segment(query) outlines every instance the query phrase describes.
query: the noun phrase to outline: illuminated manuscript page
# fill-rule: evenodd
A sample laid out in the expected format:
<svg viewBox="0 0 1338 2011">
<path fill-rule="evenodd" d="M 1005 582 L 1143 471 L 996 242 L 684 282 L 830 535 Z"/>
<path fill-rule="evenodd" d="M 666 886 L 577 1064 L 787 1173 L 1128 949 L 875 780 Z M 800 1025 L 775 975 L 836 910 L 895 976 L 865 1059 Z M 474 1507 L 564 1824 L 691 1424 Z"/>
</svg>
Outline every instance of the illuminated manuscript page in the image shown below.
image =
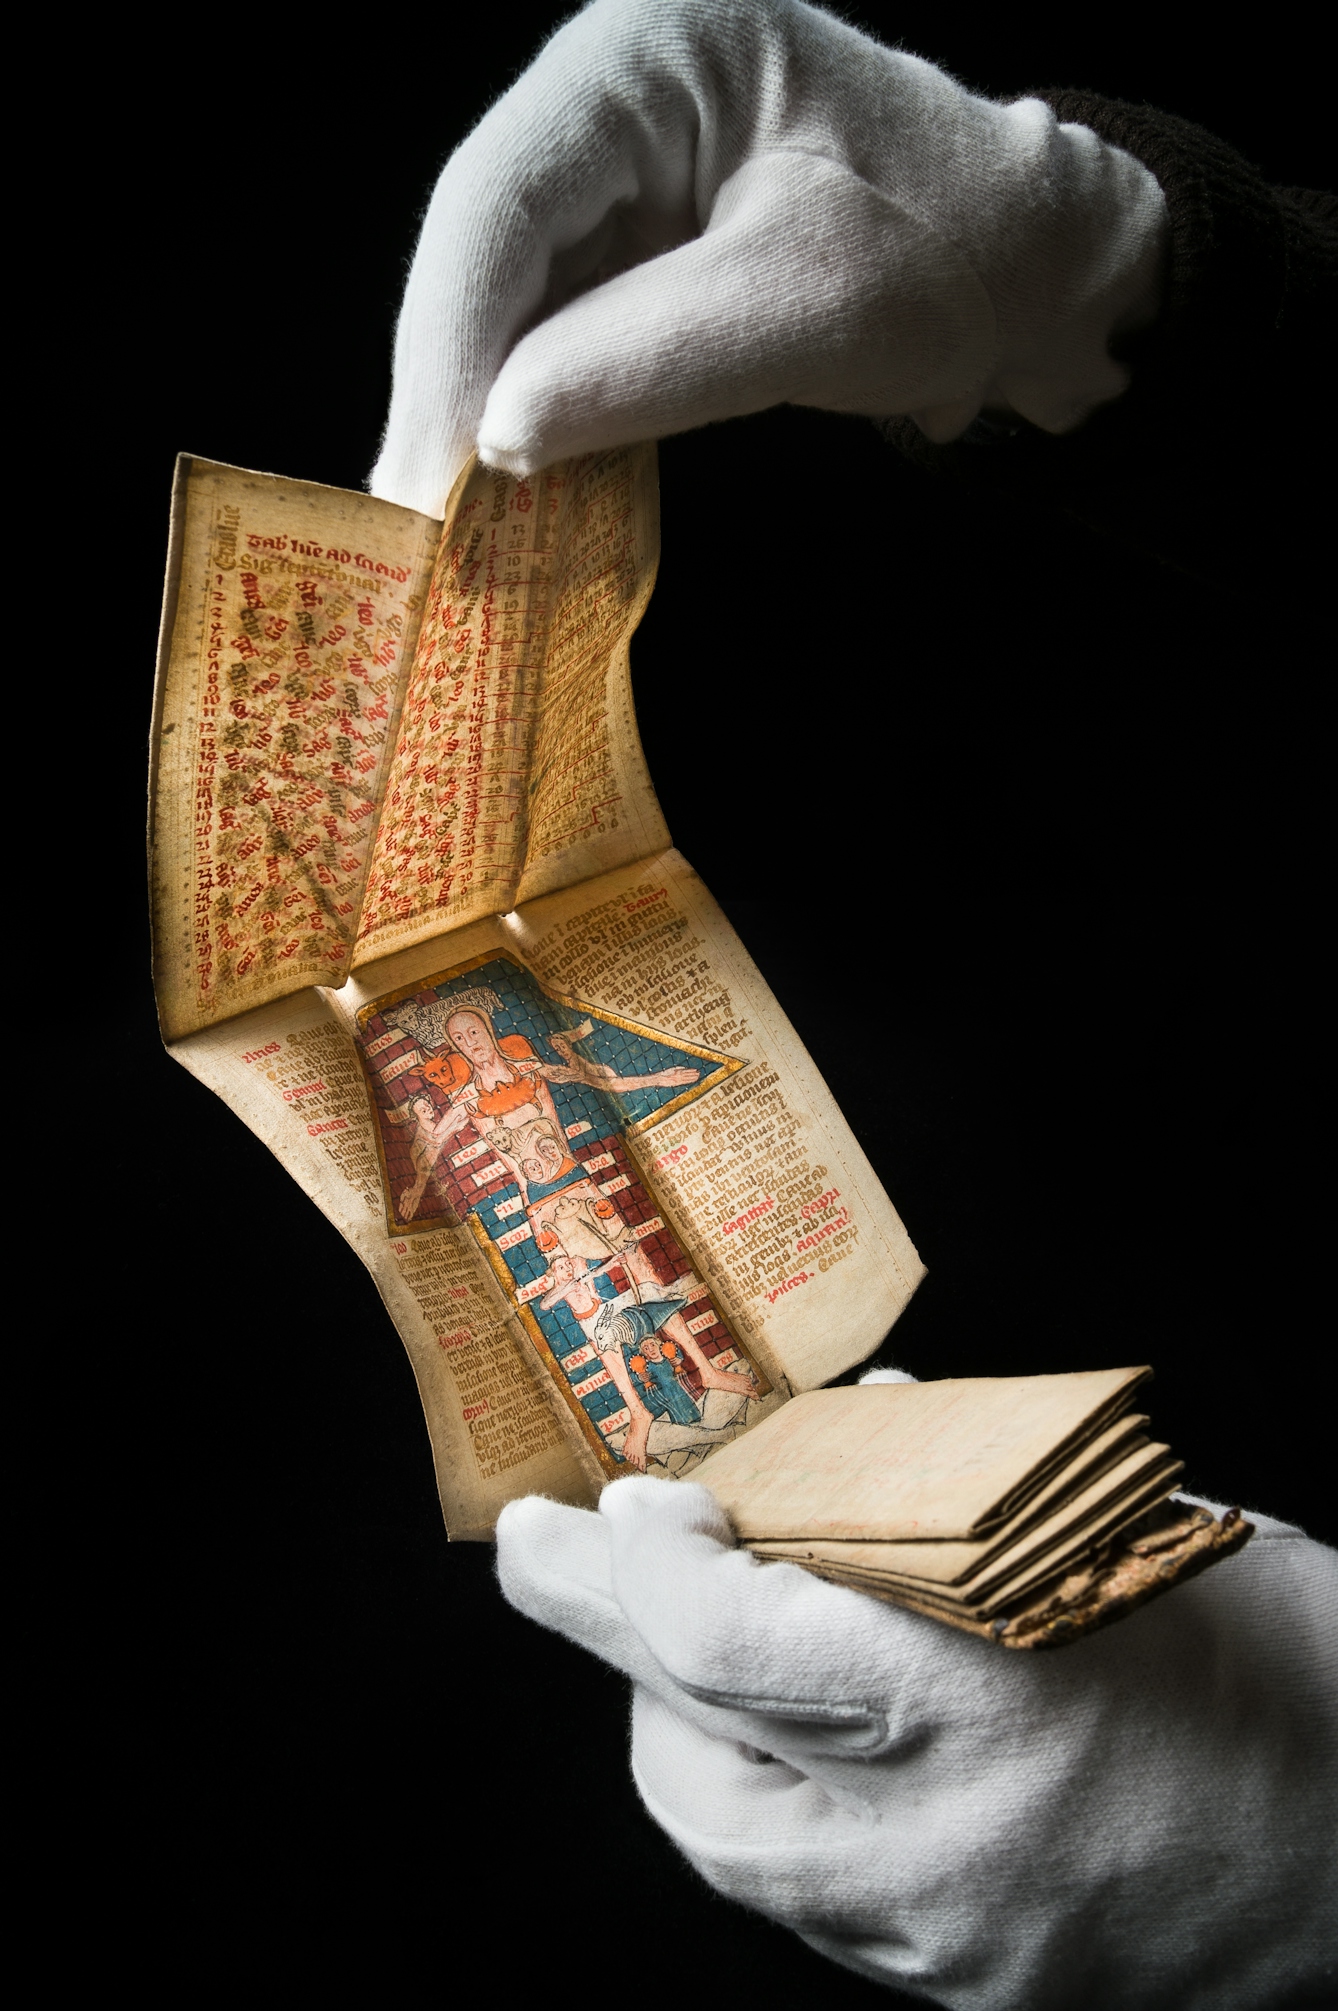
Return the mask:
<svg viewBox="0 0 1338 2011">
<path fill-rule="evenodd" d="M 669 850 L 565 893 L 528 903 L 505 922 L 523 956 L 554 991 L 636 1017 L 739 1058 L 745 1065 L 719 1086 L 630 1141 L 632 1148 L 714 1284 L 737 1329 L 796 1391 L 813 1388 L 869 1356 L 907 1304 L 925 1271 L 911 1240 L 818 1071 L 743 945 L 703 883 L 681 855 Z"/>
<path fill-rule="evenodd" d="M 1164 1445 L 1148 1445 L 1129 1454 L 1113 1471 L 1074 1497 L 1051 1516 L 1029 1528 L 1020 1539 L 979 1563 L 971 1555 L 984 1547 L 979 1543 L 918 1541 L 867 1542 L 814 1539 L 749 1543 L 761 1556 L 833 1564 L 854 1577 L 867 1577 L 909 1588 L 941 1588 L 945 1595 L 970 1601 L 994 1595 L 997 1588 L 1073 1552 L 1073 1548 L 1139 1516 L 1154 1499 L 1162 1498 L 1183 1468 Z"/>
<path fill-rule="evenodd" d="M 655 448 L 642 445 L 560 464 L 530 482 L 470 467 L 453 495 L 446 525 L 363 495 L 183 457 L 178 470 L 155 710 L 152 830 L 156 984 L 167 1039 L 375 958 L 662 847 L 669 838 L 642 757 L 631 698 L 627 644 L 651 593 L 659 546 Z"/>
<path fill-rule="evenodd" d="M 1147 1423 L 1146 1417 L 1120 1419 L 1093 1443 L 1093 1459 L 1083 1466 L 1076 1488 L 1071 1472 L 1062 1473 L 1022 1512 L 987 1537 L 974 1539 L 801 1539 L 750 1539 L 764 1556 L 791 1556 L 812 1547 L 828 1560 L 949 1586 L 962 1583 L 995 1566 L 1022 1542 L 1047 1546 L 1056 1535 L 1086 1524 L 1092 1510 L 1121 1501 L 1151 1473 L 1165 1468 L 1167 1447 L 1150 1443 L 1138 1427 Z"/>
<path fill-rule="evenodd" d="M 180 464 L 156 704 L 152 834 L 156 988 L 170 1050 L 260 1135 L 369 1266 L 412 1360 L 427 1418 L 449 1532 L 486 1538 L 504 1501 L 532 1491 L 581 1502 L 630 1465 L 680 1475 L 782 1402 L 869 1355 L 923 1275 L 915 1250 L 819 1076 L 725 918 L 666 838 L 632 716 L 626 645 L 652 586 L 658 543 L 653 447 L 566 463 L 530 483 L 467 469 L 441 526 L 371 498 L 198 462 Z M 568 1155 L 550 1206 L 505 1185 L 507 1133 L 489 1118 L 441 1143 L 468 1091 L 446 1013 L 463 987 L 486 1019 L 498 1001 L 476 963 L 528 987 L 539 1059 L 563 1095 L 594 1094 L 606 1117 L 561 1124 L 555 1150 Z M 639 1356 L 601 1354 L 596 1306 L 560 1361 L 541 1327 L 581 1304 L 551 1247 L 578 1194 L 609 1250 L 604 1311 L 638 1327 Z M 625 1126 L 615 1114 L 619 1041 L 668 1067 L 656 1106 Z M 644 1439 L 622 1382 L 655 1372 L 666 1403 Z"/>
<path fill-rule="evenodd" d="M 625 1465 L 603 1455 L 587 1423 L 582 1439 L 572 1396 L 607 1374 L 585 1348 L 585 1381 L 569 1386 L 513 1295 L 499 1291 L 498 1243 L 485 1250 L 478 1223 L 448 1212 L 428 1217 L 402 1198 L 404 1175 L 387 1178 L 386 1151 L 427 1080 L 448 1080 L 452 1051 L 431 1019 L 432 984 L 444 978 L 485 1011 L 500 960 L 540 980 L 570 1029 L 598 1014 L 692 1055 L 698 1078 L 617 1143 L 622 1173 L 602 1151 L 588 1163 L 626 1220 L 629 1190 L 644 1189 L 657 1212 L 642 1224 L 685 1254 L 688 1266 L 638 1298 L 687 1297 L 688 1335 L 733 1341 L 712 1359 L 732 1369 L 751 1363 L 760 1388 L 747 1423 L 761 1421 L 787 1393 L 813 1387 L 868 1356 L 924 1274 L 912 1245 L 839 1110 L 734 932 L 688 864 L 671 851 L 362 968 L 337 992 L 310 991 L 174 1045 L 173 1053 L 221 1095 L 267 1143 L 368 1264 L 411 1357 L 424 1403 L 448 1528 L 454 1537 L 487 1536 L 504 1501 L 531 1490 L 584 1502 Z M 529 1236 L 525 1209 L 482 1136 L 466 1128 L 440 1162 L 464 1188 L 516 1197 L 491 1204 L 508 1244 Z M 697 1456 L 680 1446 L 646 1470 L 675 1475 Z M 374 1115 L 366 1084 L 386 1085 L 392 1125 Z M 551 1289 L 561 1276 L 543 1267 L 520 1299 Z"/>
<path fill-rule="evenodd" d="M 516 910 L 497 926 L 554 997 L 629 1018 L 737 1060 L 717 1085 L 628 1136 L 628 1149 L 715 1287 L 742 1337 L 791 1390 L 812 1389 L 867 1357 L 880 1343 L 925 1273 L 911 1240 L 825 1084 L 737 935 L 695 872 L 672 850 Z M 335 1001 L 350 1023 L 366 1002 L 462 961 L 454 934 L 357 971 Z M 414 1068 L 415 1054 L 404 1051 L 394 1066 Z"/>
<path fill-rule="evenodd" d="M 450 499 L 390 767 L 354 962 L 360 965 L 527 898 L 661 848 L 669 839 L 642 756 L 632 704 L 627 646 L 652 589 L 660 544 L 655 449 L 648 445 L 583 457 L 526 480 L 472 466 Z"/>
<path fill-rule="evenodd" d="M 389 751 L 394 746 L 402 663 L 413 647 L 440 527 L 435 521 L 362 495 L 182 457 L 178 469 L 155 706 L 151 841 L 156 990 L 166 1039 L 318 982 L 340 981 L 353 945 Z"/>
<path fill-rule="evenodd" d="M 411 1361 L 427 1423 L 444 1517 L 452 1539 L 488 1539 L 505 1501 L 533 1491 L 582 1506 L 594 1502 L 599 1482 L 584 1468 L 530 1351 L 465 1227 L 445 1227 L 413 1239 L 388 1236 L 376 1139 L 364 1081 L 343 1017 L 320 990 L 308 990 L 177 1042 L 173 1056 L 225 1101 L 273 1153 L 349 1243 L 370 1271 Z M 451 944 L 473 954 L 500 934 L 493 924 L 463 931 Z M 247 1219 L 246 1235 L 263 1234 L 263 1225 Z M 322 1373 L 317 1353 L 310 1373 Z"/>
<path fill-rule="evenodd" d="M 1135 1369 L 1020 1378 L 970 1378 L 810 1392 L 761 1434 L 720 1453 L 712 1482 L 745 1539 L 808 1538 L 891 1541 L 924 1540 L 968 1541 L 989 1533 L 1016 1499 L 1020 1509 L 1041 1498 L 1043 1487 L 1032 1484 L 1056 1466 L 1056 1453 L 1081 1425 L 1104 1424 L 1112 1406 L 1125 1403 L 1148 1371 Z M 1059 1466 L 1073 1486 L 1073 1459 Z M 1084 1446 L 1077 1470 L 1081 1474 L 1089 1452 Z"/>
</svg>

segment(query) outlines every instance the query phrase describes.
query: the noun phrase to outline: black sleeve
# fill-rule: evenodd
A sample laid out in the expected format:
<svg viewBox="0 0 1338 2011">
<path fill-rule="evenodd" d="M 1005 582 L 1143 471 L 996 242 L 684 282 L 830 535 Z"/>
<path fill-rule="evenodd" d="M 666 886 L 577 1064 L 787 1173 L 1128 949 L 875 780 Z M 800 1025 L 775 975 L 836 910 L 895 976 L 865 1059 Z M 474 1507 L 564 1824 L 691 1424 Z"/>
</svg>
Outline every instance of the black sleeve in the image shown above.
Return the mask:
<svg viewBox="0 0 1338 2011">
<path fill-rule="evenodd" d="M 1146 164 L 1166 193 L 1171 233 L 1168 270 L 1159 320 L 1117 351 L 1132 369 L 1131 388 L 1069 435 L 1053 437 L 1030 425 L 979 420 L 958 443 L 934 448 L 909 419 L 883 422 L 887 437 L 908 457 L 965 485 L 988 503 L 1065 512 L 1174 566 L 1245 594 L 1293 581 L 1320 557 L 1334 447 L 1333 372 L 1338 320 L 1338 206 L 1331 195 L 1272 186 L 1223 141 L 1174 115 L 1077 91 L 1039 91 L 1062 122 L 1083 124 Z"/>
</svg>

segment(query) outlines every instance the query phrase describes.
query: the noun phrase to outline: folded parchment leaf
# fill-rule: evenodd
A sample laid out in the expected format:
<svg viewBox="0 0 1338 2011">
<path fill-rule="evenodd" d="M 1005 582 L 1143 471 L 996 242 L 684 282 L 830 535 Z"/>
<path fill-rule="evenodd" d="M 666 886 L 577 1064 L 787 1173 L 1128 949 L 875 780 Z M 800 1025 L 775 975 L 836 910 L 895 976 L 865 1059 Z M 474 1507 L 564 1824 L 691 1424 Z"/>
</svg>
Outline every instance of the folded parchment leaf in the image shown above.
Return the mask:
<svg viewBox="0 0 1338 2011">
<path fill-rule="evenodd" d="M 709 1457 L 699 1474 L 728 1512 L 741 1539 L 763 1560 L 795 1563 L 820 1576 L 1014 1647 L 1059 1646 L 1111 1620 L 1241 1546 L 1252 1530 L 1233 1510 L 1223 1521 L 1167 1499 L 1182 1468 L 1167 1446 L 1147 1440 L 1144 1416 L 1122 1414 L 1151 1371 L 1137 1368 L 1068 1375 L 871 1385 L 810 1392 Z"/>
</svg>

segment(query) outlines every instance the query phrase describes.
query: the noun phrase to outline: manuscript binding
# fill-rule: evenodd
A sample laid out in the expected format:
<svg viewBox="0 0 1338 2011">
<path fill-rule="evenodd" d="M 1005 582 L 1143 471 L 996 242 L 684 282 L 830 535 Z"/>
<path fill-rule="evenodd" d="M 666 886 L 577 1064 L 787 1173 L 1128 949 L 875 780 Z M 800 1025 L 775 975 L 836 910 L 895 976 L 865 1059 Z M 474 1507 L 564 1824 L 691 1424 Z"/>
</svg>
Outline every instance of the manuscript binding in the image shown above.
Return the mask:
<svg viewBox="0 0 1338 2011">
<path fill-rule="evenodd" d="M 747 1546 L 762 1559 L 794 1563 L 822 1577 L 1016 1649 L 1062 1646 L 1107 1624 L 1240 1548 L 1253 1531 L 1234 1509 L 1217 1521 L 1209 1511 L 1170 1499 L 1181 1465 L 1166 1445 L 1150 1441 L 1131 1403 L 1151 1372 L 1146 1367 L 1093 1373 L 861 1386 L 803 1394 L 749 1437 L 716 1453 L 701 1473 Z"/>
<path fill-rule="evenodd" d="M 924 1274 L 906 1231 L 816 1070 L 727 920 L 670 841 L 636 734 L 627 649 L 652 587 L 660 538 L 654 447 L 585 456 L 527 480 L 467 467 L 440 522 L 368 497 L 184 456 L 178 468 L 155 705 L 150 829 L 156 994 L 168 1049 L 260 1135 L 369 1265 L 415 1368 L 450 1535 L 486 1539 L 504 1502 L 532 1490 L 580 1503 L 625 1471 L 684 1476 L 790 1398 L 840 1374 L 872 1353 Z M 710 737 L 685 720 L 683 759 L 700 758 Z"/>
<path fill-rule="evenodd" d="M 1058 1645 L 1237 1547 L 1249 1530 L 1165 1506 L 1178 1466 L 1128 1409 L 1145 1370 L 987 1385 L 922 1384 L 822 1390 L 876 1349 L 924 1276 L 915 1247 L 828 1090 L 727 919 L 670 841 L 637 737 L 627 651 L 654 582 L 659 535 L 654 447 L 587 455 L 526 480 L 468 466 L 440 522 L 366 496 L 183 456 L 177 469 L 152 734 L 150 841 L 156 999 L 168 1051 L 243 1117 L 369 1267 L 414 1366 L 450 1536 L 486 1540 L 504 1503 L 530 1491 L 585 1505 L 622 1473 L 699 1477 L 718 1491 L 752 1549 L 1013 1646 Z M 957 1468 L 907 1496 L 894 1440 L 956 1445 Z M 983 1471 L 978 1449 L 1003 1434 L 1012 1460 Z M 703 744 L 689 720 L 682 758 Z"/>
</svg>

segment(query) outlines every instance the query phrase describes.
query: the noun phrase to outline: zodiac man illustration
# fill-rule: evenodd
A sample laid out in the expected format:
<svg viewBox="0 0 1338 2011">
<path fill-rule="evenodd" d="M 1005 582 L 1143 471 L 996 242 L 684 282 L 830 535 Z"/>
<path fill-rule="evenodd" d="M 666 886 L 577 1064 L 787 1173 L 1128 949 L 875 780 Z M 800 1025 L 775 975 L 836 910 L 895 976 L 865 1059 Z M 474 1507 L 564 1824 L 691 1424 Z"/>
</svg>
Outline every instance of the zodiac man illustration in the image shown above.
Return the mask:
<svg viewBox="0 0 1338 2011">
<path fill-rule="evenodd" d="M 649 1435 L 657 1420 L 712 1439 L 716 1427 L 702 1419 L 706 1404 L 727 1409 L 757 1393 L 757 1381 L 742 1363 L 733 1373 L 714 1364 L 687 1326 L 684 1298 L 662 1280 L 643 1244 L 571 1150 L 551 1086 L 574 1083 L 607 1094 L 653 1087 L 680 1088 L 699 1081 L 700 1070 L 682 1065 L 630 1076 L 581 1054 L 578 1046 L 596 1031 L 590 1019 L 547 1037 L 563 1061 L 545 1062 L 524 1034 L 497 1035 L 489 1006 L 476 995 L 449 1011 L 432 1044 L 445 1048 L 421 1066 L 424 1080 L 449 1100 L 443 1110 L 427 1088 L 387 1115 L 392 1123 L 413 1126 L 408 1145 L 415 1178 L 398 1196 L 399 1220 L 412 1221 L 430 1184 L 447 1198 L 436 1177 L 441 1155 L 469 1128 L 487 1144 L 519 1190 L 534 1237 L 550 1269 L 538 1309 L 547 1313 L 564 1301 L 614 1382 L 629 1416 L 621 1457 L 636 1469 L 646 1471 Z M 691 1366 L 703 1390 L 700 1404 L 679 1377 Z M 622 1290 L 611 1273 L 622 1272 Z"/>
<path fill-rule="evenodd" d="M 445 1023 L 451 1049 L 423 1065 L 422 1076 L 448 1093 L 448 1107 L 439 1114 L 430 1095 L 422 1092 L 403 1109 L 387 1113 L 392 1122 L 415 1124 L 410 1150 L 416 1179 L 399 1197 L 400 1220 L 413 1220 L 441 1153 L 452 1139 L 471 1124 L 493 1147 L 528 1200 L 532 1186 L 548 1187 L 578 1171 L 578 1162 L 571 1157 L 549 1083 L 579 1083 L 608 1092 L 688 1085 L 698 1080 L 700 1071 L 680 1066 L 630 1077 L 576 1055 L 573 1044 L 594 1032 L 589 1019 L 569 1033 L 552 1035 L 552 1044 L 568 1058 L 562 1065 L 543 1062 L 525 1035 L 496 1036 L 488 1010 L 470 1004 L 451 1013 Z"/>
<path fill-rule="evenodd" d="M 707 1356 L 686 1322 L 683 1300 L 662 1282 L 640 1243 L 621 1220 L 611 1201 L 585 1184 L 567 1189 L 532 1212 L 537 1242 L 551 1253 L 549 1270 L 554 1282 L 540 1307 L 564 1297 L 603 1361 L 629 1412 L 629 1425 L 621 1456 L 640 1471 L 646 1469 L 648 1437 L 656 1416 L 666 1412 L 678 1424 L 696 1424 L 702 1413 L 677 1378 L 676 1365 L 685 1358 L 695 1368 L 704 1392 L 715 1390 L 733 1397 L 755 1394 L 756 1383 L 747 1369 L 723 1370 Z M 612 1302 L 596 1296 L 595 1279 L 620 1265 L 631 1289 Z M 639 1391 L 633 1374 L 643 1381 Z"/>
</svg>

